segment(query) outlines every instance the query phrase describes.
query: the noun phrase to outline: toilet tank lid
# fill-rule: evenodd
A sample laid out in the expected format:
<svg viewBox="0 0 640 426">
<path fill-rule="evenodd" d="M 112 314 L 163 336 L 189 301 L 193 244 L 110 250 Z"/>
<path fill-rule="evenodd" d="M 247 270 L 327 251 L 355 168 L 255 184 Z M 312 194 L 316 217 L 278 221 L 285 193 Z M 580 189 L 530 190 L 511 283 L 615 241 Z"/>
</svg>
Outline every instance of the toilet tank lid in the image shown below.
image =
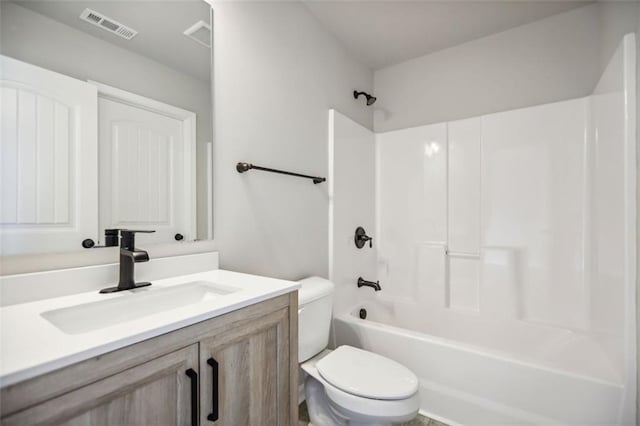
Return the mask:
<svg viewBox="0 0 640 426">
<path fill-rule="evenodd" d="M 312 276 L 298 281 L 301 286 L 298 292 L 298 302 L 300 306 L 318 299 L 331 295 L 334 289 L 334 284 L 330 281 L 321 277 Z"/>
</svg>

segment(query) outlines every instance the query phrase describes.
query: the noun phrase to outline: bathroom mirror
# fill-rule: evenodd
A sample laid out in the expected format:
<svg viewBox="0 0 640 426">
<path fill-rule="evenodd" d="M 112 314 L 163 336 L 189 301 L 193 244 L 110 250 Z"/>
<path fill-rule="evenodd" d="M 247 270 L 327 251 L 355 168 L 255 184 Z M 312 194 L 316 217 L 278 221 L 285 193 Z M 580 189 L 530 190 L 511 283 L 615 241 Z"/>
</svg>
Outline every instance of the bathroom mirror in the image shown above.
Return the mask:
<svg viewBox="0 0 640 426">
<path fill-rule="evenodd" d="M 0 36 L 2 108 L 0 237 L 2 255 L 11 255 L 74 251 L 107 245 L 106 229 L 153 229 L 156 233 L 140 236 L 140 245 L 210 239 L 212 235 L 212 191 L 211 8 L 204 0 L 160 1 L 48 1 L 1 1 L 0 6 Z"/>
</svg>

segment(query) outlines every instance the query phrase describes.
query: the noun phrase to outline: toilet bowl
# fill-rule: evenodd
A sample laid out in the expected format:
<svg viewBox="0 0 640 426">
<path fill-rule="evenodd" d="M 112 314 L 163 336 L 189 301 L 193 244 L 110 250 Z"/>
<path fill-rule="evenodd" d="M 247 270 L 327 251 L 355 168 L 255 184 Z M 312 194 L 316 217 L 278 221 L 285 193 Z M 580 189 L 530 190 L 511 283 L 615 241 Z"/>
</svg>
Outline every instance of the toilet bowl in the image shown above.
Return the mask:
<svg viewBox="0 0 640 426">
<path fill-rule="evenodd" d="M 299 294 L 299 358 L 305 378 L 304 385 L 304 392 L 312 426 L 355 426 L 360 425 L 379 426 L 412 420 L 417 414 L 419 407 L 418 379 L 409 369 L 394 361 L 374 353 L 349 346 L 341 346 L 332 351 L 327 349 L 331 312 L 333 284 L 325 279 L 314 277 L 300 281 L 301 287 Z"/>
</svg>

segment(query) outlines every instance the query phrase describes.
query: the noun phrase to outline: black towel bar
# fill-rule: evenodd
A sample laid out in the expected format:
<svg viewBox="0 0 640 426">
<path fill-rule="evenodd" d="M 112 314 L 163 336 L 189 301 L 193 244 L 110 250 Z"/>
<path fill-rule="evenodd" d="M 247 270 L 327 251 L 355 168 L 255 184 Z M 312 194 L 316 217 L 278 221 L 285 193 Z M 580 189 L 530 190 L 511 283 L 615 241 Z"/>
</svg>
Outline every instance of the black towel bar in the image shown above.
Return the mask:
<svg viewBox="0 0 640 426">
<path fill-rule="evenodd" d="M 327 178 L 307 175 L 291 172 L 269 168 L 254 165 L 249 163 L 239 162 L 236 166 L 236 170 L 240 173 L 246 172 L 252 169 L 270 172 L 282 174 L 292 176 L 304 178 L 312 179 L 314 184 L 325 182 Z"/>
</svg>

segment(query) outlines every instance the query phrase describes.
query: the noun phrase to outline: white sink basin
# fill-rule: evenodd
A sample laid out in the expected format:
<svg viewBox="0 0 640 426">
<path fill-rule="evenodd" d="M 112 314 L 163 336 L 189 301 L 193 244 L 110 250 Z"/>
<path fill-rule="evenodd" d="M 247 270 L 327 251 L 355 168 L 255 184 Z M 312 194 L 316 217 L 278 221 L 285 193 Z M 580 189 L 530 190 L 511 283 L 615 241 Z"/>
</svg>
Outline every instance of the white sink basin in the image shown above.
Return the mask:
<svg viewBox="0 0 640 426">
<path fill-rule="evenodd" d="M 120 293 L 118 297 L 42 312 L 41 316 L 60 330 L 67 334 L 79 334 L 134 320 L 176 308 L 180 308 L 220 298 L 239 290 L 238 288 L 222 285 L 207 281 L 196 281 L 165 287 L 157 287 L 151 286 Z"/>
</svg>

